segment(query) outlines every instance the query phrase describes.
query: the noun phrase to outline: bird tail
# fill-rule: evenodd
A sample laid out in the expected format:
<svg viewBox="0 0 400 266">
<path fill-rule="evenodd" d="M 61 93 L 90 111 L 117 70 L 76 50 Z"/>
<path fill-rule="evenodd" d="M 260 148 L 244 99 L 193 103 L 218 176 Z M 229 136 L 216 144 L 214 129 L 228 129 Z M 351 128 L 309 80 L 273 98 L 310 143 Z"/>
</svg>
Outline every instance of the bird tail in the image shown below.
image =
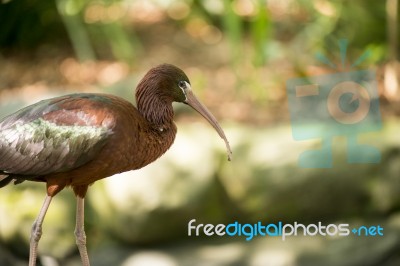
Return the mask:
<svg viewBox="0 0 400 266">
<path fill-rule="evenodd" d="M 0 175 L 0 188 L 1 188 L 7 185 L 12 181 L 15 179 L 12 176 L 8 175 Z"/>
<path fill-rule="evenodd" d="M 19 184 L 25 181 L 30 176 L 24 176 L 12 174 L 5 173 L 0 170 L 0 188 L 1 188 L 7 185 L 11 182 L 15 183 L 13 184 L 15 185 Z"/>
</svg>

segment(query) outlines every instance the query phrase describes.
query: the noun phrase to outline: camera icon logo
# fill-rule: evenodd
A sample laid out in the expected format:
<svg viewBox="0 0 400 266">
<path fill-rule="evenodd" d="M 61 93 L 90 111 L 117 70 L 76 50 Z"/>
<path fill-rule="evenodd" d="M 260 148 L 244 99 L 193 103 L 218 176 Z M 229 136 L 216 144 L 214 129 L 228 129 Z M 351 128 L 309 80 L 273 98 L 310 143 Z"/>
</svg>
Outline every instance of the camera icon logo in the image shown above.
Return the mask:
<svg viewBox="0 0 400 266">
<path fill-rule="evenodd" d="M 376 147 L 358 142 L 357 137 L 363 133 L 378 131 L 382 128 L 375 70 L 360 70 L 358 71 L 340 72 L 326 75 L 289 79 L 286 85 L 287 90 L 293 138 L 299 141 L 304 140 L 321 139 L 321 144 L 320 148 L 305 151 L 299 155 L 299 166 L 305 168 L 331 168 L 333 164 L 332 149 L 332 142 L 334 137 L 343 136 L 347 138 L 347 163 L 379 163 L 381 159 L 380 151 Z"/>
<path fill-rule="evenodd" d="M 371 101 L 368 91 L 363 87 L 359 84 L 352 81 L 344 81 L 333 87 L 328 96 L 327 103 L 328 110 L 330 115 L 338 122 L 344 124 L 353 124 L 361 122 L 368 114 L 369 112 Z M 339 104 L 340 98 L 348 93 L 352 95 L 351 103 L 355 101 L 360 101 L 357 109 L 353 112 L 346 112 L 342 110 Z"/>
</svg>

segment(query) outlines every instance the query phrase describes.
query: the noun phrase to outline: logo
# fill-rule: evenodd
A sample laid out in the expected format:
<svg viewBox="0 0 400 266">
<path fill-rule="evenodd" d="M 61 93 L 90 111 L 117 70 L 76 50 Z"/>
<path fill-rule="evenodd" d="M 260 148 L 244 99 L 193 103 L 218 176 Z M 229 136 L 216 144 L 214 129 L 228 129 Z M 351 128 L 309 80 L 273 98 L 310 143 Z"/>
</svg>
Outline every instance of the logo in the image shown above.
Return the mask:
<svg viewBox="0 0 400 266">
<path fill-rule="evenodd" d="M 334 137 L 343 136 L 347 138 L 347 162 L 351 164 L 358 163 L 379 163 L 381 158 L 380 151 L 375 147 L 358 141 L 358 136 L 363 133 L 378 131 L 382 128 L 375 70 L 364 70 L 344 71 L 326 75 L 290 79 L 286 83 L 293 138 L 298 141 L 318 139 L 321 141 L 321 148 L 305 151 L 299 155 L 299 166 L 305 168 L 331 168 L 333 164 L 332 151 L 332 141 Z M 342 69 L 345 69 L 346 62 L 347 40 L 340 40 L 339 45 L 342 62 Z M 317 59 L 335 69 L 339 68 L 322 54 L 317 54 Z M 350 69 L 360 64 L 369 55 L 368 51 L 363 54 L 351 65 Z"/>
<path fill-rule="evenodd" d="M 196 219 L 193 219 L 188 222 L 188 236 L 198 236 L 202 235 L 211 236 L 244 236 L 246 241 L 251 241 L 255 236 L 270 237 L 280 237 L 284 241 L 289 237 L 302 236 L 315 236 L 317 235 L 329 237 L 342 236 L 368 236 L 372 237 L 383 236 L 384 229 L 380 225 L 376 225 L 351 227 L 348 223 L 337 224 L 331 224 L 325 225 L 321 222 L 305 225 L 301 223 L 294 222 L 293 224 L 280 222 L 263 224 L 261 221 L 253 224 L 247 223 L 243 224 L 236 221 L 227 225 L 223 224 L 196 224 Z"/>
</svg>

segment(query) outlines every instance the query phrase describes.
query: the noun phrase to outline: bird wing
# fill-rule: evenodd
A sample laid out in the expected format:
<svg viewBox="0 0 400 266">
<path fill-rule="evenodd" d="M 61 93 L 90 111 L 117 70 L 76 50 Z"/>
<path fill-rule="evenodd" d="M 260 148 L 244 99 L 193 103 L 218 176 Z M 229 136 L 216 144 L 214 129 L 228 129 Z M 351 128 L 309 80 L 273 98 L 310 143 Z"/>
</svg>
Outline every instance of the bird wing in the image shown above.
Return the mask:
<svg viewBox="0 0 400 266">
<path fill-rule="evenodd" d="M 31 176 L 35 177 L 52 173 L 63 172 L 76 168 L 92 160 L 105 144 L 107 140 L 112 133 L 113 123 L 104 119 L 99 122 L 98 113 L 89 111 L 100 109 L 109 99 L 105 96 L 90 94 L 76 94 L 42 101 L 22 109 L 0 121 L 0 174 Z"/>
</svg>

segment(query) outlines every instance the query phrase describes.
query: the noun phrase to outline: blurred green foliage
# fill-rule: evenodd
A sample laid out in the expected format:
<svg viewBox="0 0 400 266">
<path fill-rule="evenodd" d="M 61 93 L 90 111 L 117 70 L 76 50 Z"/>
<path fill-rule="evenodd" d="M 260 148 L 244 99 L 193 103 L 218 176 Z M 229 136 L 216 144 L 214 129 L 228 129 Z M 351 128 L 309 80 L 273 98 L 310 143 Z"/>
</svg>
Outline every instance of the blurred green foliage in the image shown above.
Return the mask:
<svg viewBox="0 0 400 266">
<path fill-rule="evenodd" d="M 0 31 L 0 44 L 1 48 L 8 48 L 12 47 L 20 49 L 29 49 L 37 46 L 42 43 L 49 42 L 56 44 L 67 40 L 67 34 L 63 26 L 62 21 L 57 11 L 56 6 L 54 1 L 42 1 L 29 0 L 25 1 L 12 1 L 0 4 L 0 16 L 2 23 Z"/>
<path fill-rule="evenodd" d="M 129 16 L 142 12 L 139 8 L 157 7 L 161 12 L 166 13 L 174 6 L 179 6 L 175 17 L 163 16 L 163 23 L 174 20 L 181 21 L 177 24 L 183 28 L 195 17 L 218 29 L 230 44 L 233 63 L 240 61 L 243 40 L 248 40 L 252 48 L 252 62 L 257 66 L 266 64 L 276 51 L 273 45 L 277 41 L 281 44 L 291 43 L 295 53 L 309 49 L 331 50 L 337 39 L 347 38 L 354 49 L 363 49 L 368 46 L 373 50 L 373 57 L 378 61 L 385 57 L 387 39 L 385 1 L 365 0 L 356 0 L 352 1 L 340 0 L 329 1 L 325 0 L 312 1 L 304 0 L 297 1 L 291 0 L 220 0 L 210 1 L 188 0 L 151 1 L 133 0 L 129 1 L 111 0 L 69 0 L 39 1 L 31 0 L 21 1 L 11 0 L 0 3 L 0 15 L 2 22 L 0 33 L 0 47 L 3 51 L 9 49 L 31 49 L 45 43 L 71 47 L 80 60 L 91 60 L 108 56 L 120 60 L 131 62 L 140 50 L 141 44 L 136 33 L 138 23 L 130 21 Z"/>
</svg>

